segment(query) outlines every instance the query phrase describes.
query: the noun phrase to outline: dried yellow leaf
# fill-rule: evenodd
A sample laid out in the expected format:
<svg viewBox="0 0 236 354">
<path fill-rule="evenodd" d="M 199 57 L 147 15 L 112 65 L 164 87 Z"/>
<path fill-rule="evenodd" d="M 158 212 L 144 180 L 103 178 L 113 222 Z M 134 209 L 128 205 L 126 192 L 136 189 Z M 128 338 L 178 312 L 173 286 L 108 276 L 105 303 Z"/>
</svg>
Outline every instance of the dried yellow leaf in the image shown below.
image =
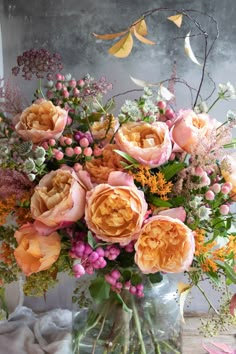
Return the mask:
<svg viewBox="0 0 236 354">
<path fill-rule="evenodd" d="M 110 54 L 115 56 L 121 58 L 127 57 L 130 53 L 132 49 L 133 45 L 133 38 L 131 33 L 129 30 L 129 33 L 113 45 L 108 51 Z"/>
<path fill-rule="evenodd" d="M 147 27 L 146 23 L 144 19 L 141 20 L 141 19 L 138 20 L 133 23 L 136 23 L 134 27 L 135 27 L 137 33 L 141 35 L 142 36 L 146 36 L 148 34 Z"/>
<path fill-rule="evenodd" d="M 179 14 L 175 15 L 168 17 L 168 20 L 172 21 L 174 24 L 180 28 L 182 24 L 183 15 L 182 14 Z"/>
<path fill-rule="evenodd" d="M 120 37 L 129 31 L 127 29 L 126 31 L 118 32 L 119 33 L 103 34 L 99 34 L 93 33 L 94 36 L 99 39 L 104 40 L 109 40 L 114 39 Z"/>
<path fill-rule="evenodd" d="M 154 45 L 155 45 L 155 42 L 152 41 L 140 35 L 137 31 L 135 27 L 134 26 L 133 30 L 135 37 L 140 41 L 145 44 Z"/>
</svg>

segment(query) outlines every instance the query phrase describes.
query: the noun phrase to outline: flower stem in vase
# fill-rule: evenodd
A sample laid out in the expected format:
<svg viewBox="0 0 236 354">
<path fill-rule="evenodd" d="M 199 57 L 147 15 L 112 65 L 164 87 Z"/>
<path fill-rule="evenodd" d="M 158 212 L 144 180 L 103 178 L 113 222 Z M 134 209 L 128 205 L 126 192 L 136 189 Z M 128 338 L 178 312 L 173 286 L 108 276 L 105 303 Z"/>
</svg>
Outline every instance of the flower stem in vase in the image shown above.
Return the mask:
<svg viewBox="0 0 236 354">
<path fill-rule="evenodd" d="M 131 299 L 133 314 L 135 324 L 137 332 L 138 337 L 140 342 L 141 350 L 140 354 L 146 354 L 146 350 L 145 345 L 143 339 L 141 328 L 139 317 L 139 316 L 135 303 L 133 296 Z"/>
</svg>

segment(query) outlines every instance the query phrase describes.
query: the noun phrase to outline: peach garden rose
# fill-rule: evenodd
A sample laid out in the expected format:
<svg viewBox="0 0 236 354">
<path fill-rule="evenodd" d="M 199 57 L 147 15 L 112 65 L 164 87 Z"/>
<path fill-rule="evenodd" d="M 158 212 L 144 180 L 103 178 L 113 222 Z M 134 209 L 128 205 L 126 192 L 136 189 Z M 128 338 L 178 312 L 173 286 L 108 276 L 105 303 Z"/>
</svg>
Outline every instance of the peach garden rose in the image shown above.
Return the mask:
<svg viewBox="0 0 236 354">
<path fill-rule="evenodd" d="M 192 262 L 194 253 L 194 240 L 192 232 L 183 222 L 178 219 L 162 215 L 158 215 L 150 218 L 143 227 L 138 235 L 138 239 L 135 245 L 135 262 L 144 274 L 153 273 L 160 271 L 170 273 L 177 273 L 182 272 L 188 269 Z"/>
<path fill-rule="evenodd" d="M 39 144 L 43 142 L 52 138 L 56 139 L 60 137 L 66 125 L 67 121 L 67 112 L 63 109 L 58 106 L 54 106 L 51 101 L 42 100 L 34 103 L 23 111 L 19 118 L 19 120 L 15 127 L 16 132 L 21 136 L 24 140 L 31 141 L 35 144 Z"/>
<path fill-rule="evenodd" d="M 129 122 L 122 125 L 119 129 L 115 137 L 116 142 L 120 150 L 127 153 L 139 162 L 144 165 L 152 167 L 157 167 L 167 162 L 171 154 L 172 150 L 172 145 L 170 137 L 169 130 L 168 126 L 163 122 L 156 122 L 151 124 L 146 122 Z"/>
<path fill-rule="evenodd" d="M 72 169 L 62 169 L 62 168 L 55 171 L 52 171 L 41 179 L 31 199 L 31 212 L 32 216 L 35 220 L 34 224 L 36 229 L 45 235 L 49 233 L 53 230 L 59 229 L 79 220 L 84 215 L 85 201 L 85 190 L 81 184 L 78 177 Z"/>
<path fill-rule="evenodd" d="M 61 239 L 58 233 L 54 232 L 47 236 L 43 236 L 37 232 L 32 224 L 28 223 L 23 225 L 20 229 L 15 232 L 15 237 L 17 241 L 18 245 L 14 252 L 15 259 L 25 275 L 28 276 L 34 273 L 50 268 L 53 263 L 55 263 L 59 256 L 61 248 Z"/>
<path fill-rule="evenodd" d="M 144 198 L 143 192 L 138 190 L 136 186 L 134 185 L 132 177 L 125 173 L 115 171 L 110 174 L 107 184 L 100 184 L 87 193 L 86 200 L 85 216 L 86 222 L 90 230 L 94 232 L 99 239 L 109 242 L 116 242 L 122 244 L 128 244 L 131 240 L 135 239 L 137 234 L 140 230 L 147 210 L 147 204 Z"/>
<path fill-rule="evenodd" d="M 117 145 L 113 144 L 108 144 L 102 149 L 102 153 L 101 156 L 97 158 L 93 157 L 91 160 L 87 161 L 85 165 L 85 169 L 89 172 L 92 182 L 97 183 L 106 183 L 108 179 L 110 172 L 114 171 L 121 170 L 123 169 L 121 163 L 120 163 L 122 160 L 121 156 L 114 152 L 115 149 L 118 149 Z"/>
<path fill-rule="evenodd" d="M 186 152 L 190 153 L 194 151 L 200 142 L 203 137 L 206 136 L 211 125 L 211 120 L 207 114 L 197 114 L 191 110 L 183 110 L 180 114 L 177 120 L 172 129 L 172 137 L 175 143 L 182 149 Z"/>
</svg>

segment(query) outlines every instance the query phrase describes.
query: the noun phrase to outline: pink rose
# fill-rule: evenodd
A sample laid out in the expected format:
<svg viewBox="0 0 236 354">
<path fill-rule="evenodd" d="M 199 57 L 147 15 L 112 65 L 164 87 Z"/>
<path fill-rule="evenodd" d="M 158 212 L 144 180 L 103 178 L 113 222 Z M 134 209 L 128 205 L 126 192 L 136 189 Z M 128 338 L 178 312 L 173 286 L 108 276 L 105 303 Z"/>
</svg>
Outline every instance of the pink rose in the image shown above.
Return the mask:
<svg viewBox="0 0 236 354">
<path fill-rule="evenodd" d="M 85 190 L 81 185 L 79 179 L 74 171 L 70 169 L 58 169 L 60 170 L 52 171 L 41 179 L 31 199 L 31 212 L 32 216 L 35 220 L 34 226 L 42 234 L 46 235 L 55 230 L 65 227 L 70 224 L 79 220 L 83 216 L 85 207 Z"/>
<path fill-rule="evenodd" d="M 64 130 L 67 120 L 67 112 L 63 109 L 58 106 L 54 106 L 51 101 L 44 100 L 37 103 L 36 102 L 29 107 L 25 109 L 22 113 L 19 118 L 19 122 L 16 124 L 15 129 L 17 132 L 24 140 L 31 141 L 35 144 L 41 143 L 52 138 L 58 139 L 61 135 Z"/>
<path fill-rule="evenodd" d="M 186 152 L 192 153 L 201 141 L 202 138 L 206 136 L 210 127 L 210 117 L 206 114 L 197 114 L 191 110 L 183 110 L 180 114 L 177 120 L 172 129 L 172 137 L 175 143 L 182 149 Z"/>
<path fill-rule="evenodd" d="M 142 272 L 146 274 L 160 271 L 170 273 L 177 273 L 182 272 L 188 269 L 192 262 L 194 254 L 194 239 L 192 231 L 181 221 L 178 219 L 167 216 L 159 215 L 150 218 L 143 226 L 138 236 L 137 242 L 135 244 L 135 261 Z"/>
<path fill-rule="evenodd" d="M 50 268 L 53 263 L 57 260 L 60 254 L 61 248 L 61 238 L 57 232 L 52 233 L 46 237 L 39 234 L 35 229 L 32 224 L 29 223 L 22 226 L 19 230 L 15 232 L 15 237 L 17 241 L 18 245 L 14 251 L 14 255 L 17 262 L 23 273 L 27 276 Z"/>
<path fill-rule="evenodd" d="M 143 192 L 138 190 L 133 181 L 130 175 L 117 171 L 110 173 L 110 175 L 107 184 L 100 184 L 87 193 L 86 198 L 85 219 L 89 229 L 93 231 L 99 239 L 108 242 L 124 244 L 128 244 L 131 240 L 135 239 L 137 234 L 140 230 L 147 210 L 147 204 L 144 198 Z"/>
<path fill-rule="evenodd" d="M 141 122 L 131 122 L 123 124 L 118 131 L 115 137 L 116 142 L 120 150 L 128 154 L 142 164 L 148 166 L 153 167 L 157 167 L 165 163 L 169 158 L 171 154 L 172 150 L 172 145 L 169 132 L 168 126 L 163 122 L 157 122 L 150 124 L 151 123 Z"/>
</svg>

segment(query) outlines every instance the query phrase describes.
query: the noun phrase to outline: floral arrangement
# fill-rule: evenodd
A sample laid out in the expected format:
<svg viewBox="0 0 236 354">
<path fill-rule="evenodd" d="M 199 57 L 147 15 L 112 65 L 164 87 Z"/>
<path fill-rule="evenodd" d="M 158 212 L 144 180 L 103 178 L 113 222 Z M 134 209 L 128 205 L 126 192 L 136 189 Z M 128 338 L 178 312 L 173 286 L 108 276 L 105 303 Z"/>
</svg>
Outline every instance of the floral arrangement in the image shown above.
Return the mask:
<svg viewBox="0 0 236 354">
<path fill-rule="evenodd" d="M 236 169 L 232 131 L 236 121 L 236 113 L 228 110 L 224 124 L 210 116 L 210 109 L 219 100 L 236 98 L 235 88 L 229 83 L 219 85 L 218 92 L 210 107 L 204 102 L 200 102 L 192 108 L 175 111 L 173 107 L 174 93 L 162 83 L 151 88 L 145 84 L 139 98 L 132 100 L 126 99 L 115 117 L 111 112 L 114 107 L 114 97 L 103 103 L 103 97 L 113 86 L 102 77 L 98 82 L 88 75 L 79 79 L 59 73 L 63 68 L 60 56 L 41 49 L 32 49 L 17 58 L 17 65 L 13 70 L 14 75 L 21 75 L 29 81 L 35 74 L 37 78 L 47 80 L 44 92 L 41 86 L 35 92 L 32 105 L 27 104 L 17 86 L 10 81 L 2 83 L 0 109 L 0 193 L 1 249 L 0 254 L 1 286 L 16 280 L 21 274 L 25 274 L 24 291 L 26 295 L 41 295 L 56 284 L 58 272 L 67 272 L 76 278 L 97 273 L 90 286 L 90 294 L 96 302 L 104 300 L 112 291 L 123 304 L 122 291 L 126 290 L 135 297 L 142 298 L 145 293 L 143 275 L 152 283 L 160 281 L 163 273 L 185 273 L 189 281 L 179 289 L 182 306 L 184 297 L 193 287 L 197 287 L 215 314 L 215 320 L 204 324 L 204 331 L 212 334 L 217 330 L 236 323 L 235 308 L 235 295 L 230 293 L 229 286 L 236 283 L 236 234 L 232 226 L 235 220 L 233 209 L 236 198 Z M 201 283 L 207 279 L 225 292 L 220 309 L 216 309 L 211 300 L 211 296 L 203 291 Z"/>
</svg>

